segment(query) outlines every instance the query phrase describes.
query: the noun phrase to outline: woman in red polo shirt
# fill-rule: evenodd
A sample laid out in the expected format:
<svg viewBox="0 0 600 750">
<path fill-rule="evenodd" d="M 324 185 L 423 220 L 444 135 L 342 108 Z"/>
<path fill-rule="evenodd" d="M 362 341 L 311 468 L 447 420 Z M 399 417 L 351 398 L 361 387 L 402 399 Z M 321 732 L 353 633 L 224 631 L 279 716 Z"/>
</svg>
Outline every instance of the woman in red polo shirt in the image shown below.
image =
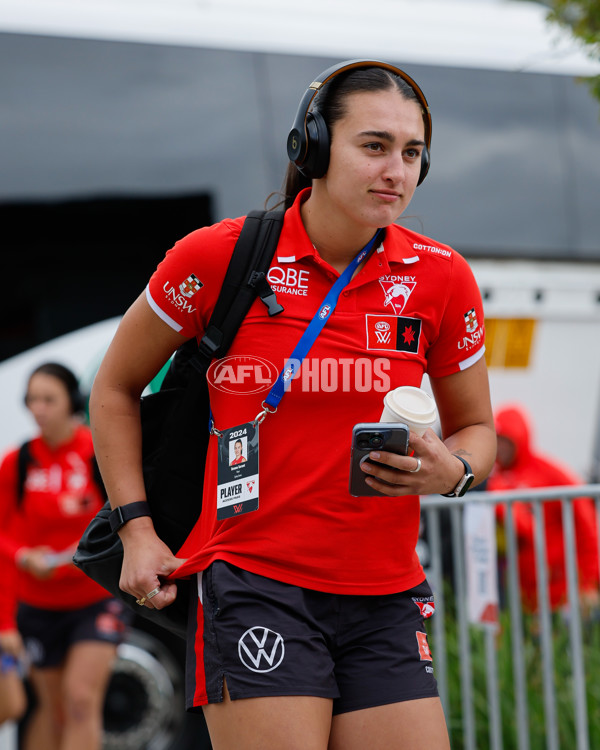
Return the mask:
<svg viewBox="0 0 600 750">
<path fill-rule="evenodd" d="M 177 557 L 159 539 L 144 505 L 139 414 L 139 394 L 174 350 L 187 339 L 203 336 L 244 218 L 227 219 L 189 234 L 169 251 L 142 294 L 125 315 L 97 375 L 90 404 L 97 456 L 113 507 L 137 503 L 119 533 L 125 549 L 121 585 L 145 607 L 169 607 L 177 593 L 172 577 L 196 576 L 188 640 L 188 708 L 196 710 L 202 705 L 215 750 L 289 749 L 316 750 L 447 750 L 449 743 L 423 620 L 433 613 L 433 596 L 415 551 L 419 526 L 419 493 L 461 494 L 472 480 L 482 482 L 494 462 L 495 438 L 483 348 L 483 313 L 480 293 L 466 261 L 449 247 L 396 224 L 428 170 L 432 122 L 425 97 L 415 82 L 395 66 L 380 62 L 352 61 L 328 68 L 305 92 L 288 139 L 289 166 L 282 203 L 287 212 L 268 278 L 284 311 L 272 318 L 258 299 L 238 331 L 227 358 L 234 392 L 208 377 L 214 428 L 208 450 L 201 516 Z M 419 386 L 427 371 L 441 418 L 443 440 L 431 430 L 410 437 L 411 456 L 372 451 L 376 465 L 364 463 L 365 480 L 379 495 L 354 497 L 348 487 L 352 425 L 380 419 L 385 391 L 400 385 Z M 277 408 L 258 420 L 264 400 L 272 398 L 259 376 L 266 360 L 287 384 Z M 246 463 L 231 468 L 226 440 L 247 438 Z M 300 356 L 296 348 L 307 330 L 311 340 Z M 229 500 L 245 493 L 253 502 Z"/>
<path fill-rule="evenodd" d="M 47 362 L 36 368 L 28 379 L 25 402 L 39 428 L 39 435 L 28 442 L 26 454 L 18 449 L 7 452 L 0 466 L 0 551 L 11 576 L 17 576 L 16 597 L 18 606 L 16 624 L 25 644 L 30 665 L 29 677 L 36 697 L 34 712 L 25 727 L 24 750 L 62 750 L 68 748 L 98 750 L 101 746 L 103 700 L 118 643 L 122 640 L 127 617 L 121 604 L 73 565 L 72 554 L 81 535 L 104 501 L 103 492 L 95 480 L 93 468 L 94 453 L 90 431 L 80 418 L 84 405 L 75 375 L 60 363 Z M 10 624 L 10 613 L 5 613 L 5 630 Z"/>
</svg>

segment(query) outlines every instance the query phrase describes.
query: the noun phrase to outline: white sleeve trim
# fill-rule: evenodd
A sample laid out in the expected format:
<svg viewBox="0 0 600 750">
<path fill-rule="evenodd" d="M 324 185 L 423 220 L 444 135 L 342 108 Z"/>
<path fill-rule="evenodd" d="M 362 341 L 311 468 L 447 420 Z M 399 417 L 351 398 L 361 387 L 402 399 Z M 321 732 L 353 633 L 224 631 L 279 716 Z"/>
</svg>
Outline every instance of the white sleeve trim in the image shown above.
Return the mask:
<svg viewBox="0 0 600 750">
<path fill-rule="evenodd" d="M 177 332 L 181 332 L 183 327 L 164 312 L 153 299 L 149 289 L 149 285 L 147 285 L 145 292 L 147 301 L 153 311 L 166 323 Z"/>
<path fill-rule="evenodd" d="M 459 362 L 459 367 L 461 371 L 467 369 L 474 364 L 484 355 L 485 351 L 485 346 L 481 346 L 483 347 L 474 354 L 463 361 Z"/>
</svg>

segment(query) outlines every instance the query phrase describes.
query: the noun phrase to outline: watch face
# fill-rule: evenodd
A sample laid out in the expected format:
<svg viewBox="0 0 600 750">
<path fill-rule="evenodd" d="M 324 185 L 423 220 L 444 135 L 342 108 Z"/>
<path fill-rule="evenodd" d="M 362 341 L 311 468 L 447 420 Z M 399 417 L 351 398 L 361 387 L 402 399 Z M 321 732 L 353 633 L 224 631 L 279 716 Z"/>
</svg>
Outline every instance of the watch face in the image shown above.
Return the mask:
<svg viewBox="0 0 600 750">
<path fill-rule="evenodd" d="M 455 496 L 460 497 L 464 496 L 470 487 L 474 480 L 474 474 L 465 474 L 465 475 L 455 490 Z"/>
</svg>

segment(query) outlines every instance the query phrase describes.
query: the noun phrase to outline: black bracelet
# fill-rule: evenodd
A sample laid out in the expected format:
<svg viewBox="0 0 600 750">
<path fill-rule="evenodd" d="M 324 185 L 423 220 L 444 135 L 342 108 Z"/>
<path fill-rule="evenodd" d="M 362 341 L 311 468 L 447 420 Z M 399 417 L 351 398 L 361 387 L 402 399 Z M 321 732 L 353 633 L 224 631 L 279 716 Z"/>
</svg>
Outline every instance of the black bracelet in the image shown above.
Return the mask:
<svg viewBox="0 0 600 750">
<path fill-rule="evenodd" d="M 108 517 L 112 533 L 116 532 L 129 521 L 135 518 L 145 516 L 151 516 L 150 505 L 145 501 L 138 501 L 119 506 L 112 510 Z"/>
</svg>

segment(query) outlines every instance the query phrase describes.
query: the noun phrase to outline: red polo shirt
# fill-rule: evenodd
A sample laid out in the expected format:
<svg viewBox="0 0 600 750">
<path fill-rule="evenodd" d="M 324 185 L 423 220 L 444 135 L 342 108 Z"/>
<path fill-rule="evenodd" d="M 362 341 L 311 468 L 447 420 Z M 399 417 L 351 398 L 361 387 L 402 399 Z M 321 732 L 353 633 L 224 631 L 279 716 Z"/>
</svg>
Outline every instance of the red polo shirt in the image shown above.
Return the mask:
<svg viewBox="0 0 600 750">
<path fill-rule="evenodd" d="M 10 574 L 17 577 L 16 596 L 20 602 L 46 609 L 67 610 L 79 608 L 107 598 L 110 594 L 71 563 L 57 567 L 49 578 L 41 580 L 13 566 L 19 548 L 47 546 L 49 552 L 64 553 L 69 559 L 86 527 L 101 507 L 104 501 L 93 477 L 91 465 L 93 446 L 90 430 L 81 425 L 76 430 L 71 440 L 55 448 L 50 448 L 39 436 L 30 442 L 31 461 L 28 465 L 22 501 L 17 504 L 18 449 L 7 453 L 0 466 L 0 558 L 5 566 L 10 566 Z"/>
<path fill-rule="evenodd" d="M 450 375 L 473 364 L 483 353 L 483 311 L 478 287 L 465 260 L 452 249 L 394 224 L 386 230 L 385 239 L 341 294 L 338 303 L 277 409 L 260 424 L 260 489 L 258 510 L 218 522 L 216 515 L 216 437 L 210 441 L 201 517 L 179 554 L 190 559 L 175 572 L 178 577 L 206 568 L 213 559 L 224 559 L 251 572 L 312 589 L 345 594 L 384 594 L 409 589 L 425 578 L 415 551 L 420 513 L 418 497 L 352 497 L 348 489 L 351 430 L 356 422 L 379 421 L 385 392 L 400 385 L 420 386 L 424 371 L 435 377 Z M 255 419 L 270 386 L 339 275 L 316 252 L 302 225 L 299 208 L 305 191 L 286 214 L 280 241 L 267 278 L 285 311 L 272 319 L 260 299 L 254 303 L 225 359 L 213 365 L 209 374 L 211 406 L 217 428 L 227 429 Z M 243 222 L 242 217 L 197 230 L 171 248 L 148 284 L 146 299 L 159 316 L 186 338 L 201 335 L 208 321 Z"/>
</svg>

